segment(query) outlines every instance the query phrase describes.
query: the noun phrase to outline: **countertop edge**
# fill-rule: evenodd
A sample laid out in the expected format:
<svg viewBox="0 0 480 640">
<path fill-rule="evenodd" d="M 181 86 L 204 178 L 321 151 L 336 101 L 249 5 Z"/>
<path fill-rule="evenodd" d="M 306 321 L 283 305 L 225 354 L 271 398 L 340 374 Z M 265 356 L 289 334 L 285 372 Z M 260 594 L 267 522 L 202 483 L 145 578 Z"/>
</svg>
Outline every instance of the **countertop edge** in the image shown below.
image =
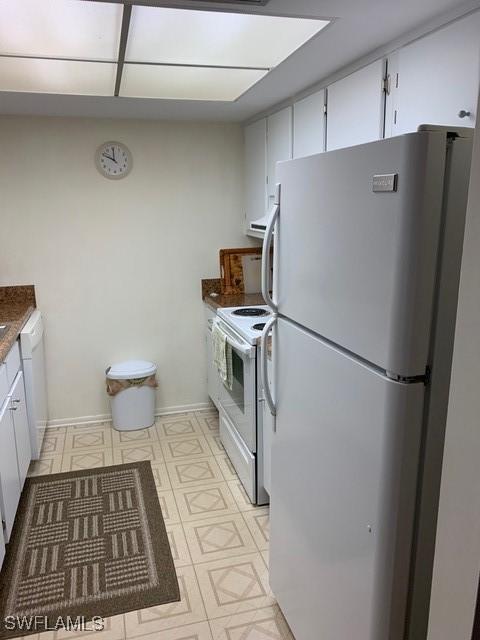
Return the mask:
<svg viewBox="0 0 480 640">
<path fill-rule="evenodd" d="M 255 293 L 253 294 L 241 294 L 225 295 L 221 294 L 216 296 L 212 296 L 209 294 L 203 297 L 203 302 L 213 310 L 215 311 L 220 308 L 230 307 L 253 306 L 265 305 L 265 302 L 261 293 Z"/>
<path fill-rule="evenodd" d="M 5 320 L 4 322 L 10 326 L 0 342 L 0 364 L 4 362 L 8 354 L 18 338 L 23 328 L 35 309 L 34 305 L 28 304 L 18 318 L 13 320 Z"/>
</svg>

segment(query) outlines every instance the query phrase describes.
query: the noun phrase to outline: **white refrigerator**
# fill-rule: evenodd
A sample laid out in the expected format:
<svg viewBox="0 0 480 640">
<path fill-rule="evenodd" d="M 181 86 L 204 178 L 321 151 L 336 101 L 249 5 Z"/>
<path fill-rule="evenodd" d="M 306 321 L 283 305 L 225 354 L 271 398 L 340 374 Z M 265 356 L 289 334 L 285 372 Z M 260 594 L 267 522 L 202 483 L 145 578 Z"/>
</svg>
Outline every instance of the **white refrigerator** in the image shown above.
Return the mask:
<svg viewBox="0 0 480 640">
<path fill-rule="evenodd" d="M 296 640 L 425 640 L 436 518 L 472 140 L 470 130 L 422 126 L 416 133 L 277 164 L 277 197 L 267 225 L 263 255 L 263 294 L 275 315 L 261 336 L 265 346 L 269 332 L 273 337 L 273 373 L 269 376 L 263 362 L 265 398 L 275 419 L 271 456 L 271 509 L 270 584 Z M 274 240 L 274 294 L 267 289 L 272 236 Z"/>
</svg>

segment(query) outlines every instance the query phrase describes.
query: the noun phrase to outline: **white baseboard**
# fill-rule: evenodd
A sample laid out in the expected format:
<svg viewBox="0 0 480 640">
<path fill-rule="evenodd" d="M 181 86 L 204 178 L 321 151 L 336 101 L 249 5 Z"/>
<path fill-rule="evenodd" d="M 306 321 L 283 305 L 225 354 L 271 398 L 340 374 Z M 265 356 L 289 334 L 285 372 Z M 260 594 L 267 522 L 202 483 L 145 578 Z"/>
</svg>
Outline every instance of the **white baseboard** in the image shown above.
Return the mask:
<svg viewBox="0 0 480 640">
<path fill-rule="evenodd" d="M 47 429 L 50 427 L 59 427 L 63 426 L 87 424 L 102 422 L 111 422 L 111 414 L 97 414 L 99 415 L 79 416 L 80 417 L 53 419 L 48 421 Z M 183 413 L 193 411 L 199 411 L 214 408 L 213 404 L 209 402 L 191 404 L 157 408 L 155 412 L 155 417 L 170 414 Z"/>
</svg>

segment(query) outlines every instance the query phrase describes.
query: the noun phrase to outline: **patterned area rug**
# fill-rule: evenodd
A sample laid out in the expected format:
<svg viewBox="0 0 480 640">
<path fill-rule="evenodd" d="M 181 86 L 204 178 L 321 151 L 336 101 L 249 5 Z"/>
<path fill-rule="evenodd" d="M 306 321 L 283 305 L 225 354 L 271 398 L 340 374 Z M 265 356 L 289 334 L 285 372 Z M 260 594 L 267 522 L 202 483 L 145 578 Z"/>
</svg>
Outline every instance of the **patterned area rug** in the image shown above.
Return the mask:
<svg viewBox="0 0 480 640">
<path fill-rule="evenodd" d="M 0 578 L 0 638 L 10 638 L 61 625 L 67 618 L 88 620 L 180 600 L 176 575 L 150 463 L 146 461 L 83 471 L 27 478 Z M 39 616 L 36 628 L 26 629 L 34 616 Z"/>
</svg>

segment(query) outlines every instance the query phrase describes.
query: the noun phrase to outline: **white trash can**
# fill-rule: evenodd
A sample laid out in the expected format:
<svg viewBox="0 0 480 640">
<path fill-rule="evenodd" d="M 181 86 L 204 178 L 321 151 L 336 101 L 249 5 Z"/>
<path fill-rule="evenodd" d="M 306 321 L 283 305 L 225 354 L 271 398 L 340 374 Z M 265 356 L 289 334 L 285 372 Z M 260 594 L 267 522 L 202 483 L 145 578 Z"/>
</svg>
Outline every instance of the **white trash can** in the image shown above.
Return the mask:
<svg viewBox="0 0 480 640">
<path fill-rule="evenodd" d="M 112 424 L 115 429 L 121 431 L 128 431 L 148 428 L 154 424 L 155 398 L 155 389 L 156 385 L 155 376 L 158 367 L 152 362 L 136 360 L 123 362 L 112 365 L 106 370 L 107 382 L 107 390 L 111 398 Z"/>
</svg>

